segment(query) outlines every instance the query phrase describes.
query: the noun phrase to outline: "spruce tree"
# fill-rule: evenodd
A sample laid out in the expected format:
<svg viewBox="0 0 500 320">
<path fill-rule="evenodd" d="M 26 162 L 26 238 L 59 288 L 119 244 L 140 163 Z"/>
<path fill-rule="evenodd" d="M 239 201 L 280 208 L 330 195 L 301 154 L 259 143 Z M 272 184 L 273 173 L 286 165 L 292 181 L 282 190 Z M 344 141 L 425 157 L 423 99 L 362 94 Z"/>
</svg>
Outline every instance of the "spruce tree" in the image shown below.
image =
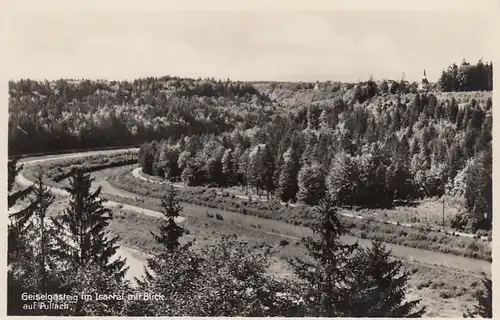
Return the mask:
<svg viewBox="0 0 500 320">
<path fill-rule="evenodd" d="M 493 206 L 492 205 L 492 187 L 492 154 L 491 149 L 486 152 L 482 152 L 474 161 L 467 173 L 465 181 L 465 205 L 470 215 L 470 226 L 473 231 L 475 231 L 480 228 L 488 229 L 491 227 Z"/>
<path fill-rule="evenodd" d="M 321 199 L 323 199 L 326 193 L 325 176 L 324 172 L 320 164 L 315 162 L 311 165 L 305 164 L 300 170 L 298 176 L 298 189 L 297 200 L 304 203 L 311 205 L 317 205 Z"/>
<path fill-rule="evenodd" d="M 17 239 L 8 239 L 15 240 L 13 244 L 9 242 L 9 246 L 22 245 L 16 248 L 15 254 L 10 255 L 8 278 L 8 313 L 15 315 L 58 315 L 60 311 L 48 310 L 25 310 L 22 306 L 26 303 L 20 300 L 21 292 L 44 293 L 56 293 L 61 292 L 60 267 L 55 254 L 55 244 L 56 231 L 53 225 L 49 223 L 47 216 L 49 206 L 54 202 L 54 197 L 43 181 L 43 173 L 39 171 L 28 198 L 30 203 L 27 210 L 20 210 L 21 214 L 16 213 L 12 215 L 11 220 L 15 227 Z"/>
<path fill-rule="evenodd" d="M 177 196 L 177 191 L 173 187 L 169 185 L 165 195 L 161 201 L 162 213 L 166 221 L 160 226 L 160 234 L 156 234 L 151 232 L 154 238 L 162 247 L 168 251 L 172 251 L 180 246 L 179 240 L 182 236 L 184 232 L 183 228 L 177 224 L 175 220 L 179 217 L 183 209 Z"/>
<path fill-rule="evenodd" d="M 30 198 L 31 203 L 36 203 L 33 213 L 35 220 L 31 226 L 32 231 L 34 234 L 34 241 L 36 261 L 38 268 L 37 280 L 39 281 L 39 290 L 42 292 L 47 289 L 48 281 L 48 276 L 47 272 L 50 267 L 50 257 L 53 253 L 53 238 L 55 235 L 53 224 L 48 224 L 47 211 L 50 205 L 54 202 L 55 198 L 48 187 L 44 185 L 42 172 L 39 170 L 34 186 L 33 193 Z M 24 231 L 30 232 L 31 230 Z"/>
<path fill-rule="evenodd" d="M 349 263 L 352 255 L 358 244 L 345 244 L 340 241 L 340 237 L 346 232 L 340 221 L 334 202 L 326 197 L 315 210 L 318 219 L 311 227 L 317 239 L 311 237 L 302 239 L 313 262 L 306 261 L 300 258 L 290 261 L 296 274 L 303 283 L 304 299 L 309 305 L 311 316 L 330 317 L 345 316 L 350 297 L 347 280 L 350 274 Z"/>
<path fill-rule="evenodd" d="M 110 236 L 107 229 L 112 219 L 112 211 L 103 206 L 105 200 L 99 197 L 101 190 L 100 185 L 95 191 L 91 192 L 91 185 L 94 180 L 90 175 L 84 172 L 82 168 L 74 169 L 70 178 L 70 186 L 64 189 L 70 194 L 70 199 L 68 207 L 63 214 L 53 219 L 54 224 L 59 228 L 61 236 L 59 240 L 61 247 L 59 254 L 66 259 L 69 263 L 77 269 L 83 268 L 92 263 L 99 266 L 104 270 L 106 274 L 113 275 L 119 280 L 122 280 L 128 268 L 124 268 L 125 264 L 125 259 L 120 258 L 112 260 L 111 258 L 116 254 L 118 247 L 117 242 L 120 238 Z"/>
<path fill-rule="evenodd" d="M 259 168 L 260 166 L 260 171 L 258 172 L 259 176 L 259 181 L 263 188 L 266 192 L 267 197 L 269 200 L 269 196 L 275 189 L 274 179 L 273 179 L 276 166 L 274 157 L 269 146 L 265 145 L 260 156 L 260 163 Z"/>
<path fill-rule="evenodd" d="M 351 291 L 349 307 L 347 316 L 352 317 L 421 317 L 425 311 L 425 308 L 417 309 L 419 300 L 410 301 L 406 301 L 406 293 L 408 289 L 408 282 L 410 274 L 403 270 L 403 266 L 401 261 L 391 258 L 391 252 L 380 242 L 374 241 L 371 248 L 359 248 L 351 262 L 352 277 L 349 286 Z"/>
<path fill-rule="evenodd" d="M 298 153 L 294 150 L 293 145 L 283 154 L 283 166 L 279 177 L 278 188 L 279 195 L 282 201 L 286 202 L 295 199 L 298 191 L 298 185 L 297 180 L 300 167 Z"/>
<path fill-rule="evenodd" d="M 222 171 L 224 178 L 225 185 L 232 186 L 236 183 L 237 163 L 232 149 L 226 149 L 223 156 L 221 160 L 222 166 Z"/>
<path fill-rule="evenodd" d="M 36 202 L 29 203 L 25 208 L 9 213 L 8 236 L 8 263 L 18 260 L 25 250 L 28 244 L 23 236 L 26 225 L 30 220 L 33 214 L 33 211 L 36 206 Z M 22 170 L 23 166 L 17 166 L 18 162 L 16 158 L 8 161 L 8 206 L 9 212 L 18 203 L 27 197 L 32 193 L 34 186 L 32 185 L 26 188 L 14 191 L 15 178 Z"/>
<path fill-rule="evenodd" d="M 492 307 L 492 280 L 484 275 L 482 280 L 485 290 L 478 291 L 475 295 L 477 303 L 472 310 L 467 309 L 463 316 L 466 318 L 473 318 L 477 317 L 488 318 L 493 318 Z"/>
<path fill-rule="evenodd" d="M 162 250 L 152 257 L 147 259 L 147 266 L 145 269 L 145 275 L 144 279 L 135 279 L 139 286 L 145 289 L 155 285 L 155 274 L 156 276 L 170 259 L 176 258 L 185 257 L 192 243 L 181 246 L 179 241 L 185 232 L 184 228 L 178 225 L 176 221 L 183 209 L 178 198 L 177 191 L 170 185 L 168 185 L 166 192 L 161 201 L 162 213 L 165 220 L 161 223 L 159 235 L 150 230 L 154 240 L 161 246 Z"/>
</svg>

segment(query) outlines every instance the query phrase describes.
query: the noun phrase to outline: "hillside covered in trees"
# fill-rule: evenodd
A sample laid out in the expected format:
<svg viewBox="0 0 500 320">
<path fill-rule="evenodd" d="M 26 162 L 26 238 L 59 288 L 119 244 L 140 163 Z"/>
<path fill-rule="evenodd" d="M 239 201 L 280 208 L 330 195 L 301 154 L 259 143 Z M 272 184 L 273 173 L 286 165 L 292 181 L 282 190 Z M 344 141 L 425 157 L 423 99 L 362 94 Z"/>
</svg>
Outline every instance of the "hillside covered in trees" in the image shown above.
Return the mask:
<svg viewBox="0 0 500 320">
<path fill-rule="evenodd" d="M 367 81 L 353 84 L 333 82 L 313 83 L 247 83 L 206 79 L 187 79 L 167 77 L 139 79 L 132 82 L 59 80 L 54 82 L 23 80 L 10 83 L 9 122 L 9 154 L 56 151 L 73 149 L 148 144 L 141 147 L 140 160 L 144 172 L 192 185 L 241 186 L 289 201 L 298 201 L 314 205 L 326 195 L 334 196 L 340 205 L 353 207 L 389 207 L 398 202 L 446 195 L 456 199 L 466 212 L 456 220 L 456 227 L 472 229 L 488 229 L 491 224 L 492 200 L 491 160 L 492 110 L 491 93 L 469 92 L 446 93 L 436 90 L 436 84 L 422 86 L 402 80 Z M 470 65 L 464 62 L 458 70 L 455 64 L 446 70 L 437 85 L 445 91 L 491 90 L 491 64 Z M 447 86 L 449 76 L 456 85 Z"/>
</svg>

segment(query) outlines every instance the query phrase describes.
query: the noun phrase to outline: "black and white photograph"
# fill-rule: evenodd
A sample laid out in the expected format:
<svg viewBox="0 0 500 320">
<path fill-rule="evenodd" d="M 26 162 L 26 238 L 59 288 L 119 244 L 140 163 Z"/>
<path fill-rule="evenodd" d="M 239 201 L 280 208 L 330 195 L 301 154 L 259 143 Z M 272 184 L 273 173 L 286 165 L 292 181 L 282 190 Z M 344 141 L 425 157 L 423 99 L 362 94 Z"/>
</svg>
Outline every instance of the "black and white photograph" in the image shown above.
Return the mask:
<svg viewBox="0 0 500 320">
<path fill-rule="evenodd" d="M 495 1 L 246 1 L 55 1 L 19 1 L 7 1 L 2 38 L 4 67 L 5 121 L 7 199 L 5 236 L 6 316 L 288 317 L 492 318 L 493 178 L 493 69 L 499 4 Z"/>
</svg>

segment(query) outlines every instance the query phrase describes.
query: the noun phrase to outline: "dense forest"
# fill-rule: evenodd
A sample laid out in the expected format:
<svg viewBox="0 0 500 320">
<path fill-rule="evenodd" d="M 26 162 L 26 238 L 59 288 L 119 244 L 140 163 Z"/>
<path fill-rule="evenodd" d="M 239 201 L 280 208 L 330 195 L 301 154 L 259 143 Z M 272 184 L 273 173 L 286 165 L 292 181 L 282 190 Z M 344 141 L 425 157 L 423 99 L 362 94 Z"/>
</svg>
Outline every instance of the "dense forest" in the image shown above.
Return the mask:
<svg viewBox="0 0 500 320">
<path fill-rule="evenodd" d="M 245 130 L 264 123 L 272 122 L 272 116 L 284 114 L 283 108 L 314 107 L 334 107 L 338 99 L 349 107 L 356 103 L 364 103 L 376 96 L 397 95 L 403 96 L 417 93 L 421 89 L 419 83 L 402 80 L 383 80 L 376 83 L 372 80 L 357 84 L 333 82 L 313 83 L 248 83 L 210 79 L 191 79 L 166 76 L 159 78 L 148 78 L 131 81 L 109 81 L 71 80 L 43 81 L 23 80 L 9 82 L 9 155 L 79 149 L 137 145 L 154 139 L 211 133 L 217 134 L 237 128 Z M 482 64 L 470 65 L 464 62 L 459 69 L 455 64 L 444 71 L 438 86 L 444 91 L 492 90 L 492 64 Z M 437 84 L 426 84 L 426 88 L 435 88 Z"/>
<path fill-rule="evenodd" d="M 472 229 L 488 229 L 491 224 L 491 174 L 492 102 L 490 93 L 445 93 L 437 91 L 427 83 L 423 86 L 405 81 L 373 80 L 352 84 L 335 82 L 311 83 L 247 83 L 206 79 L 187 79 L 167 77 L 139 79 L 132 82 L 59 80 L 54 82 L 25 80 L 10 82 L 9 125 L 9 155 L 75 149 L 137 145 L 147 142 L 141 149 L 141 162 L 144 172 L 182 181 L 189 185 L 242 186 L 280 198 L 284 201 L 299 201 L 314 205 L 326 194 L 333 195 L 343 206 L 389 207 L 398 202 L 445 195 L 455 198 L 468 211 L 456 221 L 456 227 Z M 491 90 L 491 65 L 480 62 L 474 66 L 464 62 L 458 70 L 454 64 L 445 71 L 438 85 L 445 91 Z M 449 89 L 447 77 L 453 80 L 453 86 Z"/>
<path fill-rule="evenodd" d="M 371 79 L 357 83 L 254 83 L 170 77 L 139 79 L 132 82 L 59 80 L 54 82 L 24 80 L 9 83 L 9 155 L 88 148 L 141 145 L 138 158 L 144 173 L 193 186 L 233 187 L 286 202 L 301 202 L 312 206 L 317 218 L 311 226 L 316 237 L 302 239 L 308 258 L 291 260 L 293 279 L 282 279 L 268 274 L 269 255 L 249 248 L 235 236 L 194 249 L 193 243 L 183 240 L 188 231 L 175 221 L 183 212 L 177 192 L 170 188 L 161 201 L 163 216 L 158 233 L 152 233 L 160 249 L 147 260 L 146 277 L 135 286 L 125 279 L 126 260 L 112 258 L 119 249 L 119 238 L 110 236 L 108 227 L 113 219 L 112 211 L 104 208 L 100 190 L 90 190 L 93 178 L 81 168 L 69 172 L 69 200 L 63 213 L 55 214 L 49 209 L 55 200 L 40 171 L 33 186 L 24 189 L 14 183 L 21 168 L 14 159 L 8 164 L 8 313 L 12 315 L 237 316 L 420 317 L 426 309 L 407 296 L 410 274 L 382 243 L 376 242 L 366 249 L 339 240 L 347 232 L 339 217 L 338 208 L 386 208 L 424 198 L 444 196 L 455 200 L 462 210 L 453 223 L 456 228 L 472 230 L 492 228 L 492 101 L 490 92 L 455 92 L 491 90 L 491 63 L 473 65 L 451 66 L 437 84 Z M 43 311 L 25 308 L 22 293 L 54 293 L 74 296 L 83 292 L 135 294 L 139 291 L 161 294 L 163 301 L 86 301 L 78 298 L 65 310 Z M 491 280 L 484 279 L 485 292 L 477 295 L 477 303 L 467 316 L 491 316 Z M 23 199 L 29 201 L 26 208 L 17 207 Z"/>
<path fill-rule="evenodd" d="M 442 91 L 450 92 L 451 91 L 493 91 L 493 63 L 484 63 L 481 59 L 477 64 L 472 65 L 466 61 L 464 59 L 459 67 L 455 64 L 449 66 L 447 70 L 443 70 L 442 74 L 439 80 L 439 86 Z"/>
</svg>

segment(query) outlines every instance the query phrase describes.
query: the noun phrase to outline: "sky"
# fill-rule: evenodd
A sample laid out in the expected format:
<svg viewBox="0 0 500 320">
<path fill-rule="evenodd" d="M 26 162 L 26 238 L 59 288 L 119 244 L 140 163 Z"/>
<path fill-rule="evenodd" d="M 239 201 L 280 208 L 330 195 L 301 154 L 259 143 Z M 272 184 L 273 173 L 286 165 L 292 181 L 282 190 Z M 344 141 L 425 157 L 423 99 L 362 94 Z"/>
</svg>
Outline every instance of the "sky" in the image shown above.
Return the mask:
<svg viewBox="0 0 500 320">
<path fill-rule="evenodd" d="M 454 62 L 459 64 L 463 58 L 471 62 L 495 60 L 494 35 L 498 6 L 496 1 L 355 1 L 281 1 L 277 0 L 227 1 L 136 1 L 116 0 L 58 1 L 54 0 L 34 1 L 8 1 L 8 10 L 2 10 L 1 43 L 5 75 L 10 79 L 106 78 L 116 80 L 165 75 L 257 81 L 275 80 L 280 81 L 350 81 L 365 80 L 371 75 L 376 79 L 388 78 L 399 79 L 403 73 L 407 80 L 422 80 L 424 68 L 430 81 L 436 81 L 442 70 Z"/>
</svg>

